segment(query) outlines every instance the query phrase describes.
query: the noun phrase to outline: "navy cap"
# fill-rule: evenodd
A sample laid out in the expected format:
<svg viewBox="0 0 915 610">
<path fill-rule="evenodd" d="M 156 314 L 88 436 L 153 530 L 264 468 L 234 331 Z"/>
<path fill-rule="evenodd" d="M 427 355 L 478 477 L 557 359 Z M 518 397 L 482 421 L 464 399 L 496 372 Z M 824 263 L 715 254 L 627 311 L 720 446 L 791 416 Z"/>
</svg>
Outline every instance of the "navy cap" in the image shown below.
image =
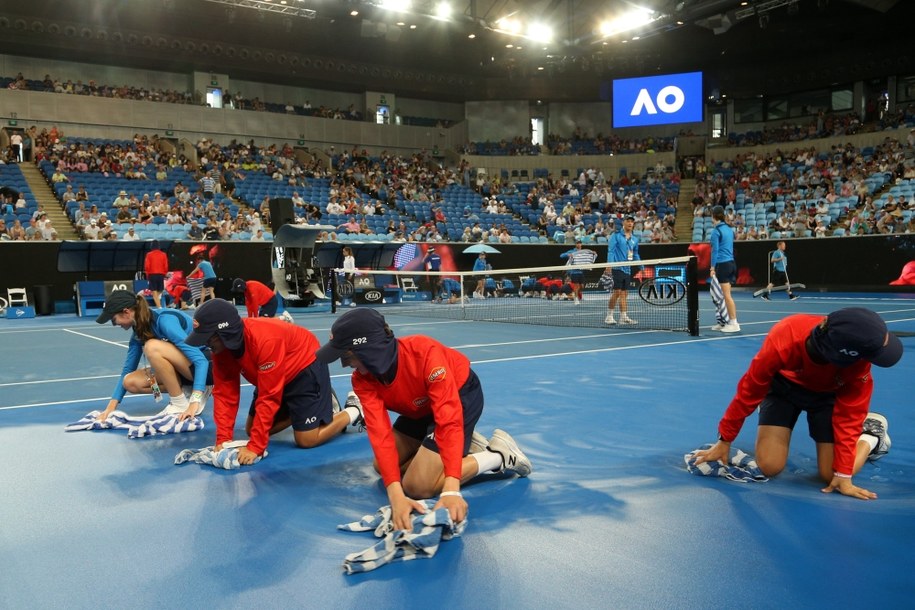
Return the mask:
<svg viewBox="0 0 915 610">
<path fill-rule="evenodd" d="M 193 325 L 194 329 L 188 336 L 185 341 L 190 346 L 205 346 L 214 334 L 218 335 L 228 349 L 235 350 L 242 346 L 243 338 L 243 324 L 235 305 L 225 300 L 216 298 L 207 301 L 195 310 Z"/>
<path fill-rule="evenodd" d="M 339 317 L 332 326 L 330 333 L 330 340 L 317 351 L 316 356 L 318 360 L 327 363 L 333 362 L 340 358 L 345 352 L 356 349 L 370 348 L 388 343 L 390 338 L 385 329 L 385 320 L 382 314 L 371 308 L 364 307 L 348 311 Z"/>
<path fill-rule="evenodd" d="M 95 321 L 101 325 L 113 319 L 113 316 L 125 309 L 137 307 L 137 296 L 128 290 L 114 290 L 108 297 L 103 305 L 103 309 Z"/>
<path fill-rule="evenodd" d="M 246 289 L 246 282 L 241 278 L 236 278 L 233 282 L 231 289 L 231 293 L 244 293 Z"/>
<path fill-rule="evenodd" d="M 829 362 L 840 367 L 848 366 L 862 359 L 881 367 L 890 367 L 896 364 L 902 356 L 903 347 L 898 337 L 888 332 L 885 322 L 878 314 L 866 308 L 852 307 L 838 310 L 829 314 L 823 324 L 818 325 L 811 333 L 812 342 L 819 353 Z"/>
</svg>

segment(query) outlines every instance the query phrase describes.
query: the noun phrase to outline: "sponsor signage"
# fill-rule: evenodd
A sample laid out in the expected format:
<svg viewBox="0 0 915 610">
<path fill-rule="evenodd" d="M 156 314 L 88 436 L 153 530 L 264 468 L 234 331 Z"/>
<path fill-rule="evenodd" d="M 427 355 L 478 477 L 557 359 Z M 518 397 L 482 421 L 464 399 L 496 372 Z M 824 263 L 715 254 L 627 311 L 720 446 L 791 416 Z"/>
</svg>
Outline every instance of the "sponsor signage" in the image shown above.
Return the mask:
<svg viewBox="0 0 915 610">
<path fill-rule="evenodd" d="M 678 123 L 701 122 L 703 118 L 702 72 L 695 72 L 667 75 L 613 80 L 613 128 L 659 125 Z"/>
</svg>

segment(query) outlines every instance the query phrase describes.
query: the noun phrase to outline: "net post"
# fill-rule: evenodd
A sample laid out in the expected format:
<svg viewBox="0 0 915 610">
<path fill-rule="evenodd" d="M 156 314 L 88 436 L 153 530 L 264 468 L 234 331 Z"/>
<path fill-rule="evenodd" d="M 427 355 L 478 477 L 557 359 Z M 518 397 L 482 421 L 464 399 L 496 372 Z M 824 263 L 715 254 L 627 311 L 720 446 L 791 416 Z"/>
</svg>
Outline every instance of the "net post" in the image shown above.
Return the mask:
<svg viewBox="0 0 915 610">
<path fill-rule="evenodd" d="M 698 266 L 696 256 L 691 256 L 687 263 L 687 315 L 688 331 L 691 336 L 699 336 L 699 309 L 698 286 Z"/>
<path fill-rule="evenodd" d="M 336 304 L 338 299 L 338 275 L 334 268 L 330 268 L 331 290 L 331 312 L 336 314 L 337 310 Z"/>
</svg>

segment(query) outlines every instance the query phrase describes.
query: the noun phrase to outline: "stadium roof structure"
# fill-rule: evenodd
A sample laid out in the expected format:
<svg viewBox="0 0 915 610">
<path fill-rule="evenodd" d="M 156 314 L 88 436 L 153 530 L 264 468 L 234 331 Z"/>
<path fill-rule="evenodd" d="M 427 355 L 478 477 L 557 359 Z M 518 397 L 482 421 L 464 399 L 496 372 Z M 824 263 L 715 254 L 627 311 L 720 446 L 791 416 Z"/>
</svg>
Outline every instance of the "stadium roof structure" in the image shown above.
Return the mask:
<svg viewBox="0 0 915 610">
<path fill-rule="evenodd" d="M 447 18 L 438 13 L 441 0 L 96 0 L 89 3 L 33 0 L 8 4 L 0 18 L 0 53 L 55 58 L 173 72 L 208 71 L 235 79 L 347 91 L 382 91 L 415 98 L 459 102 L 470 100 L 517 99 L 552 101 L 595 101 L 612 78 L 702 70 L 709 86 L 734 97 L 795 91 L 885 76 L 915 74 L 915 55 L 910 48 L 908 29 L 915 19 L 915 3 L 892 0 L 617 0 L 450 0 Z M 644 18 L 636 29 L 601 30 L 603 21 L 631 16 L 634 10 Z"/>
</svg>

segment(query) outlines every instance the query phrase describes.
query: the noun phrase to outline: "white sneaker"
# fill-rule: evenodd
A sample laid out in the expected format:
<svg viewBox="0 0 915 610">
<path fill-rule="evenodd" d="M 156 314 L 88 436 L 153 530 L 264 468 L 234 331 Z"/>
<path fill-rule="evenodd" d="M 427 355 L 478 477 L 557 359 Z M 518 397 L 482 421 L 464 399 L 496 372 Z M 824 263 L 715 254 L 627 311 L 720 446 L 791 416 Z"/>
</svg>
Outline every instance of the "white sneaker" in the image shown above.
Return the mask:
<svg viewBox="0 0 915 610">
<path fill-rule="evenodd" d="M 576 305 L 581 305 L 581 299 L 575 298 L 573 299 Z"/>
<path fill-rule="evenodd" d="M 357 428 L 360 432 L 365 430 L 365 424 L 361 402 L 355 392 L 351 391 L 347 394 L 347 398 L 343 408 L 354 407 L 358 409 L 359 413 L 355 420 L 350 425 L 355 428 Z"/>
<path fill-rule="evenodd" d="M 501 454 L 503 462 L 499 472 L 510 470 L 522 477 L 528 476 L 532 471 L 532 466 L 531 462 L 518 446 L 512 437 L 506 432 L 500 429 L 495 429 L 493 435 L 489 442 L 489 450 Z"/>
<path fill-rule="evenodd" d="M 608 314 L 605 318 L 604 323 L 610 325 L 614 325 L 617 323 L 614 317 L 611 312 L 611 314 Z"/>
<path fill-rule="evenodd" d="M 288 311 L 284 311 L 282 313 L 279 317 L 283 320 L 290 323 L 294 323 L 294 319 Z"/>
<path fill-rule="evenodd" d="M 875 461 L 881 458 L 890 450 L 891 444 L 891 440 L 888 434 L 888 422 L 885 416 L 875 413 L 869 413 L 863 424 L 863 432 L 878 438 L 878 443 L 866 458 L 871 461 Z"/>
<path fill-rule="evenodd" d="M 632 319 L 627 316 L 622 316 L 620 320 L 621 324 L 630 325 L 635 325 L 639 322 L 633 319 Z"/>
<path fill-rule="evenodd" d="M 738 322 L 732 320 L 725 325 L 721 328 L 721 332 L 726 333 L 733 333 L 740 332 L 741 328 Z"/>
<path fill-rule="evenodd" d="M 472 435 L 471 441 L 468 454 L 478 453 L 488 450 L 489 442 L 487 438 L 475 430 Z"/>
<path fill-rule="evenodd" d="M 721 323 L 718 323 L 713 326 L 709 327 L 709 330 L 721 332 L 725 325 Z"/>
</svg>

